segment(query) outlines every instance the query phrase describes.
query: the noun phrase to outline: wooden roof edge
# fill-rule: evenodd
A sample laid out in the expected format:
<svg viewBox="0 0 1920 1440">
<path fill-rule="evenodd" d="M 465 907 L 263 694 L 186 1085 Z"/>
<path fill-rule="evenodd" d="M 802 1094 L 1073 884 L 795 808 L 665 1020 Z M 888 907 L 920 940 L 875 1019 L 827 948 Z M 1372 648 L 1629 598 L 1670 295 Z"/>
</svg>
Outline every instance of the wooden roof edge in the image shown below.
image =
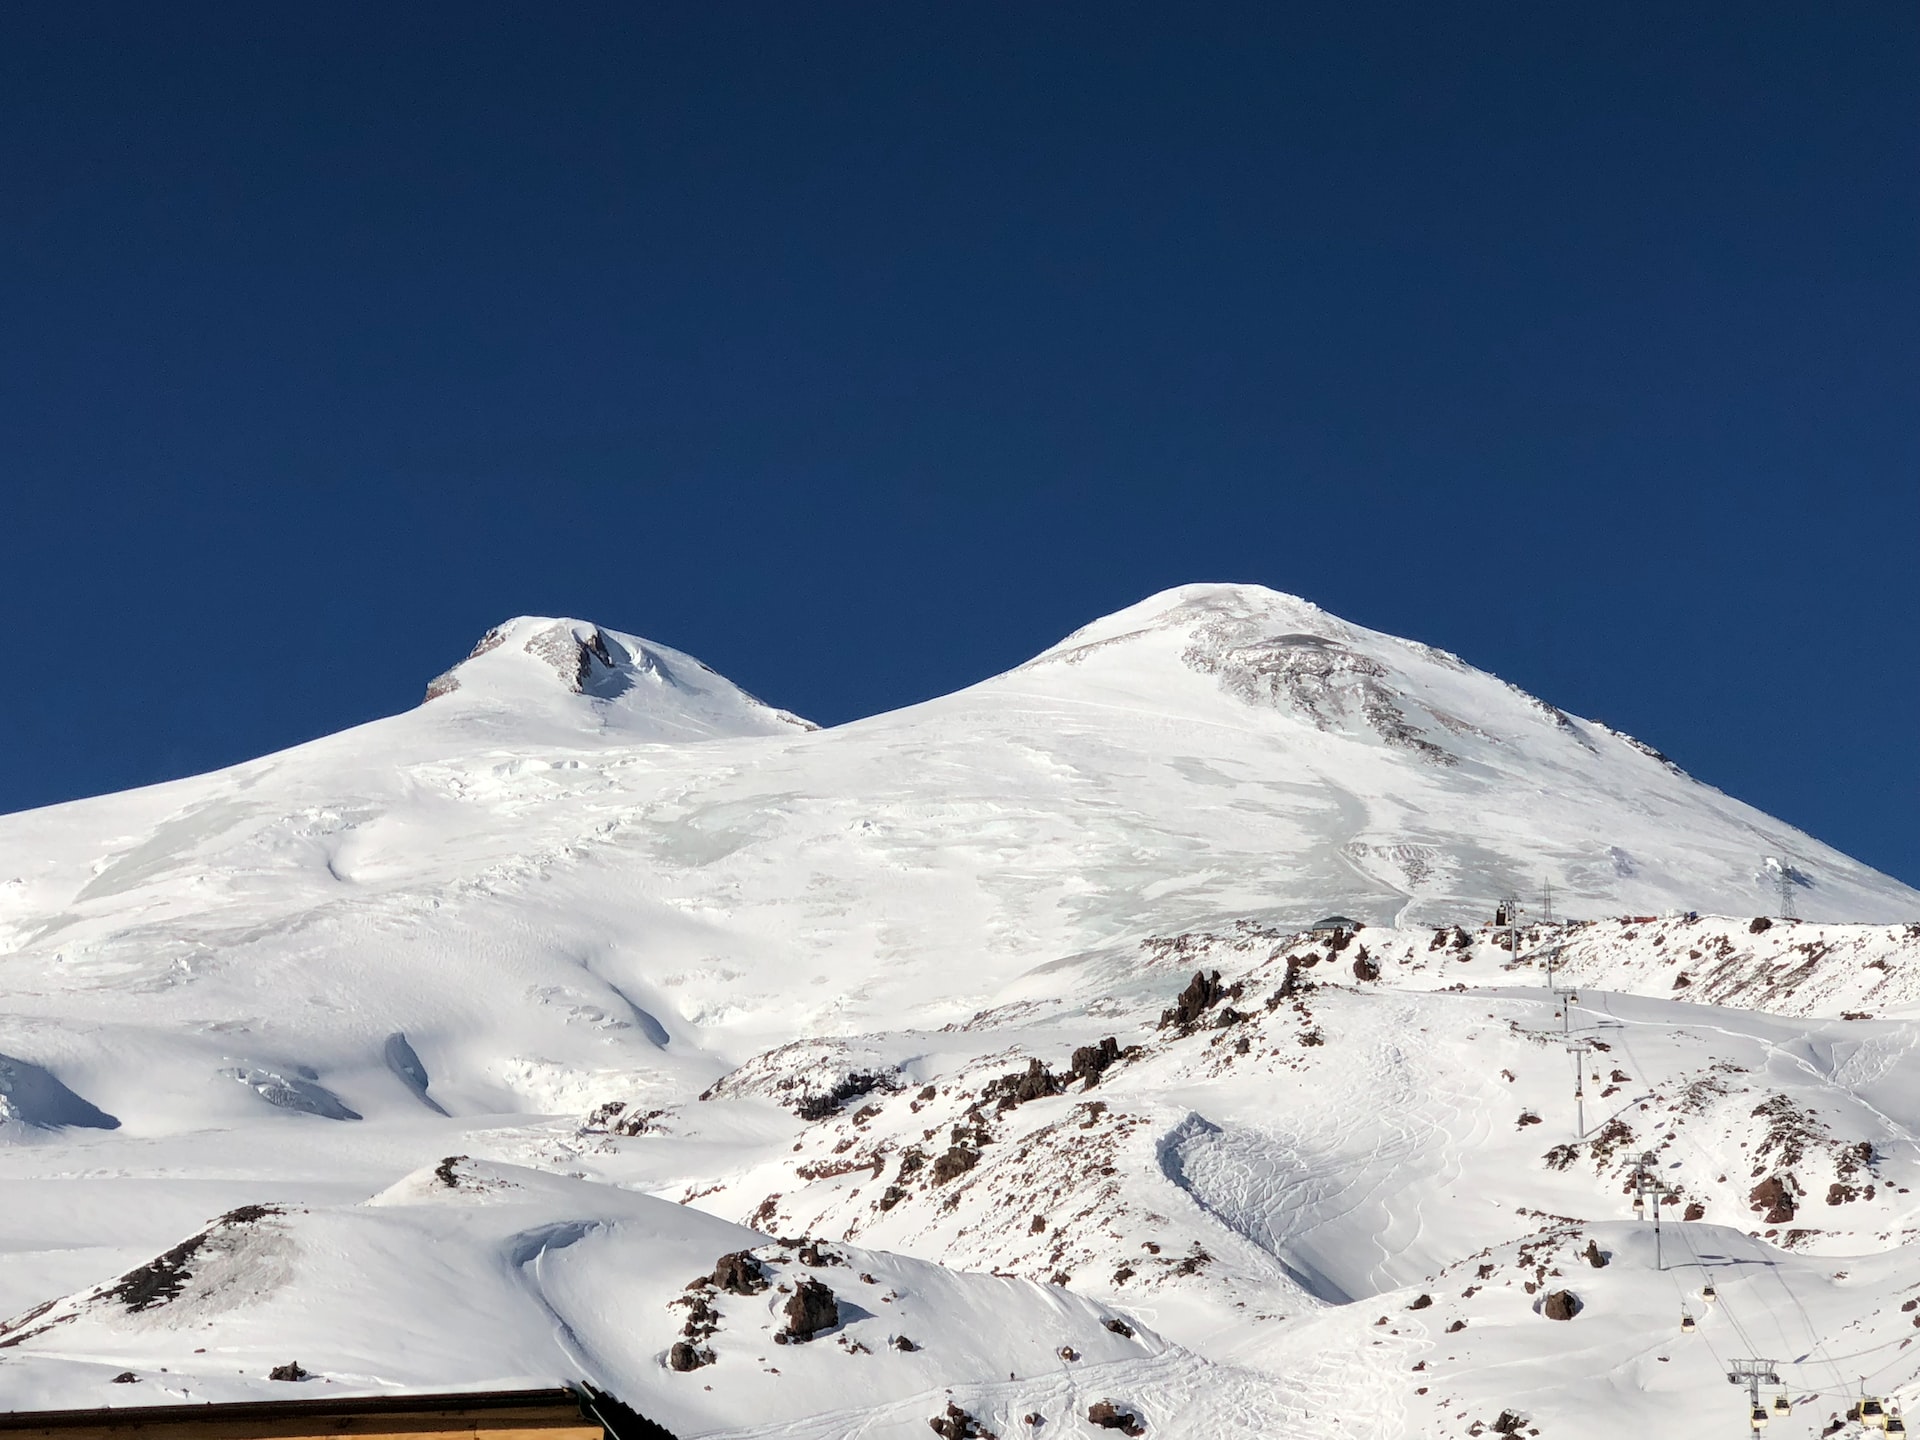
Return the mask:
<svg viewBox="0 0 1920 1440">
<path fill-rule="evenodd" d="M 66 1410 L 0 1411 L 0 1432 L 116 1423 L 164 1424 L 196 1420 L 253 1420 L 304 1414 L 357 1415 L 395 1414 L 423 1410 L 484 1410 L 566 1405 L 583 1410 L 583 1392 L 572 1387 L 559 1385 L 529 1389 L 415 1392 L 390 1392 L 378 1394 L 156 1405 L 101 1406 Z"/>
</svg>

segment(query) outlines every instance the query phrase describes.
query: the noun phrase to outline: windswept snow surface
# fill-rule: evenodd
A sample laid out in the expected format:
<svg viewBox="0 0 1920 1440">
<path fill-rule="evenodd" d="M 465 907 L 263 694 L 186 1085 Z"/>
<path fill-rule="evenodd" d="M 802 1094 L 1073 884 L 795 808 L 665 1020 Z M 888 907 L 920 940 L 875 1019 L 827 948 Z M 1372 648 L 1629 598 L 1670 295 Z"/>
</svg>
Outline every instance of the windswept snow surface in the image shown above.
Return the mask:
<svg viewBox="0 0 1920 1440">
<path fill-rule="evenodd" d="M 768 706 L 677 650 L 575 619 L 521 618 L 494 629 L 409 712 L 212 775 L 0 819 L 0 1308 L 0 1408 L 591 1378 L 685 1436 L 918 1436 L 953 1403 L 1005 1436 L 1032 1414 L 1069 1434 L 1106 1398 L 1159 1434 L 1431 1436 L 1474 1433 L 1508 1410 L 1547 1435 L 1742 1433 L 1744 1396 L 1722 1378 L 1729 1355 L 1764 1355 L 1809 1402 L 1771 1433 L 1815 1434 L 1858 1375 L 1914 1392 L 1913 1262 L 1920 895 L 1693 779 L 1644 744 L 1537 700 L 1441 651 L 1349 625 L 1300 600 L 1248 586 L 1184 586 L 1095 623 L 1018 669 L 939 700 L 826 731 Z M 747 1248 L 768 1268 L 765 1292 L 718 1295 L 711 1336 L 691 1337 L 687 1281 Z M 844 1321 L 806 1344 L 776 1345 L 784 1302 L 807 1277 L 834 1289 Z M 1496 898 L 1543 885 L 1584 925 L 1482 930 Z M 1643 1151 L 1677 1191 L 1658 1263 L 1628 1194 Z M 1339 948 L 1301 932 L 1328 911 L 1366 922 Z M 1765 925 L 1785 865 L 1803 922 Z M 1584 1135 L 1572 1110 L 1574 1053 L 1589 1067 Z M 1572 1321 L 1537 1313 L 1554 1288 L 1581 1296 Z M 265 1371 L 296 1359 L 317 1377 L 297 1392 Z M 684 1373 L 666 1363 L 682 1338 L 714 1358 Z"/>
</svg>

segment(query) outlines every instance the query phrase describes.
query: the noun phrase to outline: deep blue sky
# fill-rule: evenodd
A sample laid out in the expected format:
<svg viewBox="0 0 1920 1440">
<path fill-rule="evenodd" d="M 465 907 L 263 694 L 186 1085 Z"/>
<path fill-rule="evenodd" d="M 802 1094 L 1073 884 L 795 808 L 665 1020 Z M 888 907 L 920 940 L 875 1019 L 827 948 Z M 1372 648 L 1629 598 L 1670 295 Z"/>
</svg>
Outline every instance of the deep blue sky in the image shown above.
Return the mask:
<svg viewBox="0 0 1920 1440">
<path fill-rule="evenodd" d="M 10 6 L 0 30 L 0 811 L 209 769 L 406 706 L 493 621 L 520 612 L 579 614 L 690 650 L 770 700 L 830 723 L 941 693 L 1017 662 L 1094 616 L 1189 579 L 1259 580 L 1360 622 L 1442 645 L 1564 706 L 1638 733 L 1705 778 L 1919 884 L 1920 298 L 1920 13 L 1910 3 L 1207 5 L 113 5 Z"/>
</svg>

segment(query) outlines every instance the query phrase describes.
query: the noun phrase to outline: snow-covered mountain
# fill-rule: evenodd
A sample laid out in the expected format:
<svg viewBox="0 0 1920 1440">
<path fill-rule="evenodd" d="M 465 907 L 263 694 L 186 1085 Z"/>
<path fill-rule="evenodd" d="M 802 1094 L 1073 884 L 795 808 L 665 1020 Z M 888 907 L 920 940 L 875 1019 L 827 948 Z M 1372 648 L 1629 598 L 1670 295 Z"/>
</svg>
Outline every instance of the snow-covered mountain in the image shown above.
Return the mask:
<svg viewBox="0 0 1920 1440">
<path fill-rule="evenodd" d="M 524 617 L 495 628 L 410 711 L 212 775 L 0 819 L 0 1310 L 20 1318 L 0 1335 L 0 1406 L 256 1394 L 270 1363 L 293 1359 L 345 1386 L 440 1385 L 587 1374 L 685 1434 L 918 1434 L 952 1402 L 1001 1432 L 1109 1399 L 1159 1433 L 1328 1435 L 1458 1434 L 1514 1405 L 1569 1435 L 1633 1417 L 1685 1367 L 1641 1352 L 1660 1284 L 1620 1190 L 1637 1147 L 1699 1146 L 1671 1166 L 1707 1210 L 1698 1240 L 1730 1260 L 1725 1314 L 1781 1309 L 1761 1281 L 1794 1273 L 1794 1312 L 1844 1329 L 1909 1282 L 1896 1256 L 1848 1263 L 1857 1297 L 1807 1256 L 1884 1250 L 1909 1232 L 1914 1106 L 1902 1098 L 1920 895 L 1692 778 L 1640 741 L 1561 711 L 1441 651 L 1364 629 L 1257 586 L 1184 586 L 1094 623 L 1019 668 L 939 700 L 827 730 L 770 707 L 679 651 L 583 621 Z M 1596 1040 L 1595 1126 L 1549 1150 L 1545 1119 L 1571 1079 L 1539 972 L 1477 929 L 1500 898 L 1550 886 L 1558 913 L 1602 923 L 1522 941 L 1522 953 L 1561 940 Z M 1578 1237 L 1618 1256 L 1571 1329 L 1492 1307 L 1495 1283 L 1458 1274 L 1564 1270 Z M 835 1288 L 850 1319 L 800 1352 L 770 1352 L 782 1292 L 810 1274 Z M 752 1249 L 772 1278 L 766 1293 L 717 1290 L 711 1335 L 666 1299 L 724 1251 Z M 136 1307 L 116 1279 L 196 1236 L 173 1295 Z M 1805 1208 L 1839 1186 L 1830 1225 L 1764 1225 L 1743 1199 L 1772 1182 Z M 1560 1335 L 1582 1334 L 1593 1386 L 1552 1385 L 1549 1366 Z M 1328 911 L 1362 920 L 1360 960 L 1299 933 Z M 1782 865 L 1807 926 L 1749 927 L 1774 906 Z M 474 1344 L 443 1319 L 463 1307 L 512 1318 Z M 1603 1133 L 1606 1088 L 1661 1117 Z M 860 1251 L 808 1262 L 798 1236 Z M 1620 927 L 1615 916 L 1739 916 Z M 1754 1011 L 1702 1027 L 1705 1000 Z M 911 1308 L 923 1350 L 891 1350 Z M 718 1368 L 669 1364 L 679 1339 Z M 1174 1006 L 1196 970 L 1223 978 Z M 148 1384 L 95 1390 L 129 1368 Z"/>
</svg>

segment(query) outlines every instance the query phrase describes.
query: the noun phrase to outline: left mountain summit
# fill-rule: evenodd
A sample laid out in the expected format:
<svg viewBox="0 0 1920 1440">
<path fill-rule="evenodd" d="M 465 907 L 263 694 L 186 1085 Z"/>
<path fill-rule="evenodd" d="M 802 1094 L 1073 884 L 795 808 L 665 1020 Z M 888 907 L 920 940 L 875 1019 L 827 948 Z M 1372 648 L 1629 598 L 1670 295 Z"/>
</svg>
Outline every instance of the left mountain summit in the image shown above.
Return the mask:
<svg viewBox="0 0 1920 1440">
<path fill-rule="evenodd" d="M 776 734 L 817 729 L 811 722 L 766 704 L 690 655 L 644 639 L 577 619 L 521 616 L 488 630 L 463 662 L 434 678 L 426 688 L 426 703 L 451 697 L 463 704 L 509 709 L 565 707 L 589 710 L 602 726 L 639 740 L 680 741 Z"/>
</svg>

